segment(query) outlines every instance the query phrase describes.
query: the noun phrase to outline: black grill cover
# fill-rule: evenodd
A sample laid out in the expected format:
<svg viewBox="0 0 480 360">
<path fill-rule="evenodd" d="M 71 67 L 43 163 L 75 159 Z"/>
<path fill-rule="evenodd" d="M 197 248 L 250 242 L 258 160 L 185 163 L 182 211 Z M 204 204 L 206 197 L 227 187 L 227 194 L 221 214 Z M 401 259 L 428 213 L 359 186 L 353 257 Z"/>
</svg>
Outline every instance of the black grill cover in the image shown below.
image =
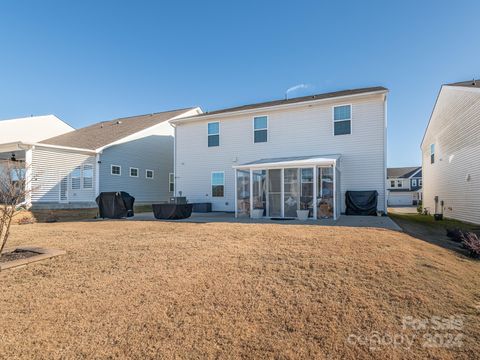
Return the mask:
<svg viewBox="0 0 480 360">
<path fill-rule="evenodd" d="M 156 219 L 182 219 L 189 218 L 192 212 L 193 204 L 153 204 L 152 207 L 154 215 Z"/>
<path fill-rule="evenodd" d="M 96 198 L 96 202 L 99 208 L 99 214 L 101 218 L 106 218 L 117 219 L 134 216 L 134 210 L 133 210 L 135 198 L 127 193 L 125 192 L 103 192 Z"/>
<path fill-rule="evenodd" d="M 378 191 L 347 191 L 345 196 L 346 208 L 346 215 L 366 215 L 377 216 L 377 207 Z"/>
</svg>

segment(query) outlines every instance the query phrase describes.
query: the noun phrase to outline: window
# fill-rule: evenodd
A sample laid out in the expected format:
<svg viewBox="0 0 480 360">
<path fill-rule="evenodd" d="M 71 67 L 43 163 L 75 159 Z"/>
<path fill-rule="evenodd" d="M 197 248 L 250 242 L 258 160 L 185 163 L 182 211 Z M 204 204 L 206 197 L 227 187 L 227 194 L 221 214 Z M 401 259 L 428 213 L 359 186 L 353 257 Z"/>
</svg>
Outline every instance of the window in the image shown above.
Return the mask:
<svg viewBox="0 0 480 360">
<path fill-rule="evenodd" d="M 121 166 L 115 165 L 111 165 L 111 175 L 113 175 L 120 176 L 121 174 Z"/>
<path fill-rule="evenodd" d="M 334 131 L 334 135 L 342 135 L 351 134 L 351 105 L 344 105 L 340 106 L 335 106 L 333 109 Z"/>
<path fill-rule="evenodd" d="M 259 117 L 255 117 L 254 120 L 254 143 L 267 142 L 268 134 L 267 136 L 268 126 L 268 120 L 267 116 L 263 116 Z"/>
<path fill-rule="evenodd" d="M 219 122 L 210 122 L 212 123 L 208 123 L 208 147 L 214 147 L 219 146 Z"/>
<path fill-rule="evenodd" d="M 402 180 L 397 180 L 397 187 L 400 187 L 398 188 L 403 187 L 403 185 Z"/>
<path fill-rule="evenodd" d="M 419 179 L 418 181 L 418 185 L 421 186 L 422 186 L 422 179 Z"/>
<path fill-rule="evenodd" d="M 392 188 L 395 187 L 395 182 L 396 181 L 392 180 L 391 179 L 390 184 Z"/>
<path fill-rule="evenodd" d="M 430 147 L 430 158 L 431 164 L 434 164 L 435 160 L 435 144 L 431 144 Z"/>
<path fill-rule="evenodd" d="M 139 170 L 138 168 L 134 168 L 130 167 L 129 172 L 130 170 L 130 177 L 138 177 Z"/>
<path fill-rule="evenodd" d="M 79 166 L 75 167 L 71 174 L 71 188 L 72 190 L 76 190 L 80 189 L 81 181 L 81 168 L 82 167 Z"/>
<path fill-rule="evenodd" d="M 86 189 L 92 189 L 93 187 L 93 165 L 89 164 L 85 164 L 83 167 L 83 188 Z"/>
<path fill-rule="evenodd" d="M 212 172 L 211 179 L 212 193 L 212 197 L 224 197 L 224 172 Z"/>
<path fill-rule="evenodd" d="M 416 179 L 412 179 L 412 186 L 415 187 L 417 186 L 417 180 Z"/>
<path fill-rule="evenodd" d="M 175 178 L 174 173 L 169 173 L 169 190 L 170 192 L 174 192 L 174 184 Z"/>
<path fill-rule="evenodd" d="M 154 177 L 154 171 L 152 170 L 147 169 L 145 175 L 147 179 L 153 179 Z"/>
</svg>

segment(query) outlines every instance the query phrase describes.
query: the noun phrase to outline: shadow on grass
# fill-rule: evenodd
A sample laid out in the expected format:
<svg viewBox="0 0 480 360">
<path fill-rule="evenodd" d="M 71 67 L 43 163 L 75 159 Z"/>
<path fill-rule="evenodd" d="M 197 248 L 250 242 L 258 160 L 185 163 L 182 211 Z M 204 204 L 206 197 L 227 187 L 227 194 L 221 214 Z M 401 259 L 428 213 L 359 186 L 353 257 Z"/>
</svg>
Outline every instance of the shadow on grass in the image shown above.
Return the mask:
<svg viewBox="0 0 480 360">
<path fill-rule="evenodd" d="M 446 235 L 446 229 L 452 229 L 457 228 L 466 231 L 472 231 L 478 234 L 480 233 L 480 226 L 451 219 L 446 219 L 439 221 L 434 220 L 432 216 L 416 214 L 404 214 L 392 213 L 388 215 L 408 234 L 414 237 L 427 242 L 456 252 L 463 255 L 468 256 L 468 251 L 462 247 L 462 245 L 449 239 Z"/>
</svg>

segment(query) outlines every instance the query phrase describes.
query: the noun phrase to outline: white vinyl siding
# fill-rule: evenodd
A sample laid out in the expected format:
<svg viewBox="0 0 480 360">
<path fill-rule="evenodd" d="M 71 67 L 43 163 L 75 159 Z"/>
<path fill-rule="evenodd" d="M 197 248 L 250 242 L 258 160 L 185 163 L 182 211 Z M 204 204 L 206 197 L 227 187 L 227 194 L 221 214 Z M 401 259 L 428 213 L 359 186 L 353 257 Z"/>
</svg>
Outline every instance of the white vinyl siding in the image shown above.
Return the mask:
<svg viewBox="0 0 480 360">
<path fill-rule="evenodd" d="M 438 195 L 439 202 L 444 201 L 443 213 L 445 217 L 480 224 L 480 88 L 471 89 L 458 87 L 444 86 L 440 92 L 422 143 L 423 163 L 422 173 L 423 205 L 433 214 L 435 206 L 434 199 Z M 431 144 L 435 144 L 434 148 L 435 162 L 431 165 Z"/>
<path fill-rule="evenodd" d="M 383 95 L 372 95 L 350 100 L 355 119 L 355 130 L 348 138 L 347 142 L 343 136 L 333 136 L 332 106 L 336 104 L 335 100 L 321 104 L 308 104 L 297 108 L 270 110 L 267 115 L 263 109 L 258 110 L 259 116 L 268 115 L 268 141 L 260 146 L 252 141 L 252 120 L 257 114 L 244 114 L 221 117 L 222 130 L 222 152 L 209 152 L 205 145 L 205 131 L 208 120 L 176 124 L 176 192 L 186 196 L 189 202 L 212 202 L 213 211 L 235 211 L 235 174 L 232 166 L 267 158 L 337 154 L 341 154 L 341 211 L 345 212 L 344 195 L 346 190 L 378 190 L 378 210 L 384 210 L 386 181 L 385 162 L 385 107 Z M 225 169 L 225 198 L 211 198 L 211 172 Z"/>
<path fill-rule="evenodd" d="M 77 174 L 79 167 L 87 165 L 91 166 L 93 170 L 93 179 L 95 179 L 95 156 L 91 155 L 48 148 L 44 148 L 37 146 L 32 151 L 33 162 L 32 163 L 32 203 L 56 203 L 60 202 L 60 183 L 63 182 L 67 186 L 65 195 L 70 203 L 86 202 L 94 204 L 95 198 L 94 183 L 92 188 L 86 188 L 72 189 L 72 174 Z"/>
</svg>

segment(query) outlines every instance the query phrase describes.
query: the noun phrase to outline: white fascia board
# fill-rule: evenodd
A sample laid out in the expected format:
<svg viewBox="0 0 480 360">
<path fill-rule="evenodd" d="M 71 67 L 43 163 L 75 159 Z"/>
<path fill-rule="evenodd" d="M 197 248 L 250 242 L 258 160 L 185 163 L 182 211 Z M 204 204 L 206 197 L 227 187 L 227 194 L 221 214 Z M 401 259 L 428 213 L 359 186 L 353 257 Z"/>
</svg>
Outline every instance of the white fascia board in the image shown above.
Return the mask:
<svg viewBox="0 0 480 360">
<path fill-rule="evenodd" d="M 261 107 L 251 109 L 220 113 L 219 114 L 205 115 L 200 117 L 196 116 L 192 117 L 187 117 L 176 119 L 169 120 L 169 122 L 176 125 L 177 124 L 192 122 L 197 121 L 208 120 L 217 118 L 221 118 L 245 114 L 251 114 L 259 112 L 261 113 L 266 111 L 273 110 L 277 110 L 297 108 L 306 106 L 319 104 L 331 102 L 339 100 L 349 99 L 354 98 L 382 94 L 387 94 L 389 90 L 379 90 L 370 92 L 351 95 L 347 95 L 329 98 L 314 100 L 307 100 L 301 102 L 277 105 Z"/>
<path fill-rule="evenodd" d="M 0 152 L 18 150 L 27 150 L 31 148 L 38 147 L 58 149 L 84 153 L 95 154 L 96 152 L 95 150 L 80 148 L 70 147 L 55 145 L 39 143 L 32 143 L 16 142 L 11 143 L 0 144 Z"/>
<path fill-rule="evenodd" d="M 265 163 L 246 165 L 240 165 L 232 166 L 232 168 L 237 169 L 256 169 L 277 168 L 300 167 L 312 167 L 320 165 L 335 165 L 339 158 L 315 158 L 317 159 L 296 160 L 280 162 Z"/>
</svg>

